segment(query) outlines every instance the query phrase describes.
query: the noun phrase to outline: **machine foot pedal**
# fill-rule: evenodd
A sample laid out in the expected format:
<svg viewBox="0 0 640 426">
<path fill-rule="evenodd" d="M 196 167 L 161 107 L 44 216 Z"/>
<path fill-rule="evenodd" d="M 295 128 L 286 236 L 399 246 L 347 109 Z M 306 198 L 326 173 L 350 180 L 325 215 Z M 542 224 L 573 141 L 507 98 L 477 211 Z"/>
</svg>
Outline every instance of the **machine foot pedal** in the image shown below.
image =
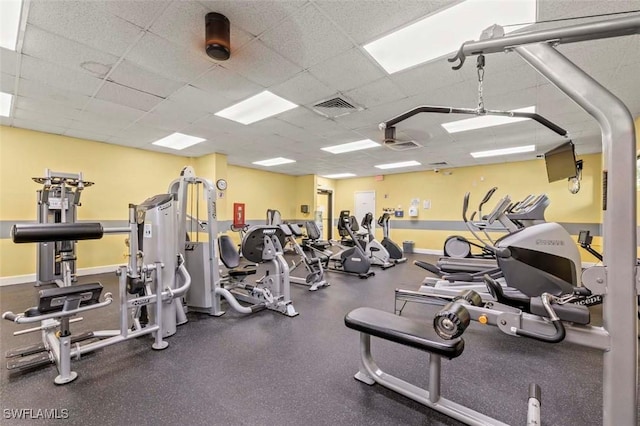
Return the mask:
<svg viewBox="0 0 640 426">
<path fill-rule="evenodd" d="M 42 352 L 37 354 L 29 356 L 23 356 L 19 358 L 12 359 L 7 362 L 7 370 L 21 370 L 34 368 L 49 364 L 52 362 L 48 352 Z"/>
<path fill-rule="evenodd" d="M 22 357 L 27 356 L 46 351 L 45 345 L 41 344 L 37 344 L 33 345 L 9 350 L 5 353 L 5 357 L 8 358 Z"/>
</svg>

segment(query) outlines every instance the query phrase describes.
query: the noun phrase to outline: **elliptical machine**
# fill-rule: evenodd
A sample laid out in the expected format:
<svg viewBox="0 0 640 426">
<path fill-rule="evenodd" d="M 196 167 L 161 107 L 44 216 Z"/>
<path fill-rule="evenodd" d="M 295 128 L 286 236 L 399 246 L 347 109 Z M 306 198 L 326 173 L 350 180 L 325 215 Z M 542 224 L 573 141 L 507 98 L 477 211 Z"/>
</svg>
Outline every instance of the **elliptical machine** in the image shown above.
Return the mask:
<svg viewBox="0 0 640 426">
<path fill-rule="evenodd" d="M 383 232 L 383 239 L 381 242 L 382 246 L 386 249 L 389 254 L 390 259 L 396 264 L 406 262 L 407 260 L 403 255 L 402 251 L 398 244 L 391 240 L 389 236 L 389 225 L 390 217 L 389 213 L 384 212 L 379 218 L 377 222 L 380 227 L 381 225 Z"/>
<path fill-rule="evenodd" d="M 349 210 L 344 210 L 340 212 L 338 224 L 339 231 L 344 232 L 350 237 L 353 242 L 353 246 L 346 248 L 330 257 L 329 262 L 328 270 L 355 275 L 363 279 L 376 275 L 370 268 L 371 264 L 369 258 L 365 253 L 358 241 L 351 227 L 352 217 Z"/>
<path fill-rule="evenodd" d="M 365 243 L 364 248 L 365 253 L 371 261 L 372 265 L 381 267 L 382 269 L 386 269 L 395 266 L 395 263 L 391 261 L 389 253 L 383 245 L 375 239 L 375 237 L 372 231 L 373 214 L 369 212 L 364 215 L 360 225 L 365 229 L 364 240 Z"/>
</svg>

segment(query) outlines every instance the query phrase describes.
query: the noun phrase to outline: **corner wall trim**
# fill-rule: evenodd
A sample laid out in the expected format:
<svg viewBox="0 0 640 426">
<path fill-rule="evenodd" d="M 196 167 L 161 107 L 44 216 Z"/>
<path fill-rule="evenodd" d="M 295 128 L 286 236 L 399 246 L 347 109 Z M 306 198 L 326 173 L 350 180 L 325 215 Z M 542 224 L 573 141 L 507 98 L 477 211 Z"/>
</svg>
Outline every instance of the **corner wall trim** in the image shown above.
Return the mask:
<svg viewBox="0 0 640 426">
<path fill-rule="evenodd" d="M 35 283 L 36 278 L 36 274 L 19 275 L 4 277 L 0 277 L 0 286 L 6 286 L 20 284 Z M 78 268 L 76 275 L 78 276 L 82 276 L 115 272 L 120 265 L 119 264 L 115 265 L 108 265 L 95 267 L 85 268 Z"/>
</svg>

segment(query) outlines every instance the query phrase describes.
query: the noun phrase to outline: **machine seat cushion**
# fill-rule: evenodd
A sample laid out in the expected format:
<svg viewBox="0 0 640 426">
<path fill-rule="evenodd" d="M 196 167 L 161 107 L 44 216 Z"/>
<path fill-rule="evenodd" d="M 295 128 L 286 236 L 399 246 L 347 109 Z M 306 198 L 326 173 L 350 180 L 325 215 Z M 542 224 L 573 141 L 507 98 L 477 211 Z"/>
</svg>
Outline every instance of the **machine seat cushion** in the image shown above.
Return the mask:
<svg viewBox="0 0 640 426">
<path fill-rule="evenodd" d="M 449 340 L 443 340 L 436 334 L 430 321 L 418 321 L 400 316 L 387 312 L 371 308 L 364 307 L 355 309 L 347 314 L 344 319 L 346 327 L 371 335 L 438 355 L 451 359 L 461 355 L 464 349 L 464 341 L 460 338 Z"/>
</svg>

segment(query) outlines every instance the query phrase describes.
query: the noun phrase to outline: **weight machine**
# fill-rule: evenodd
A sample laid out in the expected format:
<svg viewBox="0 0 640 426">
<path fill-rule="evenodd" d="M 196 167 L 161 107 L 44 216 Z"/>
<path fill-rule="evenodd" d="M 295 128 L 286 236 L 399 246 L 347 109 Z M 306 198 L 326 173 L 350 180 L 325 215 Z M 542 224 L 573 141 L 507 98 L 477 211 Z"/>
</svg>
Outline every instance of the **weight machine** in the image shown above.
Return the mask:
<svg viewBox="0 0 640 426">
<path fill-rule="evenodd" d="M 163 339 L 176 333 L 176 327 L 184 315 L 179 299 L 189 290 L 191 280 L 179 254 L 175 250 L 175 204 L 172 195 L 162 194 L 147 199 L 139 205 L 129 205 L 129 226 L 120 228 L 104 228 L 98 223 L 17 224 L 12 227 L 12 238 L 15 243 L 41 243 L 64 242 L 79 240 L 100 239 L 106 233 L 128 235 L 129 262 L 117 269 L 119 285 L 119 329 L 88 332 L 75 336 L 71 334 L 70 324 L 83 318 L 72 318 L 79 314 L 110 305 L 114 300 L 112 293 L 106 293 L 100 301 L 103 287 L 99 282 L 39 291 L 38 304 L 22 313 L 5 312 L 1 317 L 18 324 L 30 324 L 40 322 L 41 326 L 14 333 L 15 334 L 42 331 L 42 344 L 11 351 L 7 355 L 10 359 L 8 369 L 28 369 L 55 362 L 59 373 L 53 382 L 60 385 L 74 381 L 78 375 L 71 368 L 71 359 L 80 359 L 82 355 L 113 344 L 150 334 L 154 337 L 153 350 L 164 350 L 169 344 Z M 64 264 L 65 281 L 70 278 L 71 269 Z M 62 263 L 71 261 L 63 258 Z"/>
<path fill-rule="evenodd" d="M 43 185 L 42 189 L 37 191 L 37 201 L 38 205 L 37 218 L 39 224 L 56 223 L 75 223 L 77 219 L 77 207 L 81 206 L 80 199 L 83 189 L 91 186 L 95 183 L 84 180 L 82 172 L 75 173 L 56 172 L 46 168 L 44 177 L 33 177 L 33 181 Z M 37 253 L 36 286 L 54 283 L 60 287 L 69 286 L 75 281 L 76 265 L 76 248 L 75 241 L 54 242 L 56 241 L 39 243 Z M 63 267 L 69 268 L 69 273 L 65 273 Z"/>
</svg>

